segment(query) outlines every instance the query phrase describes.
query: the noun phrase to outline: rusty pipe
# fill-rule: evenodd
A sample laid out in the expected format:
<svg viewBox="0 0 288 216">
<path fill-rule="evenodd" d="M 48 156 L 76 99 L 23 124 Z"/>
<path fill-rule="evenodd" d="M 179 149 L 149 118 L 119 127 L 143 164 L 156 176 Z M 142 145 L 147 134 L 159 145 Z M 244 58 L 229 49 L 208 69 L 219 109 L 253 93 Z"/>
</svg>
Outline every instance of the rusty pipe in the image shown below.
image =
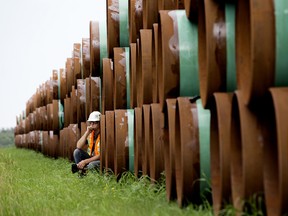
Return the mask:
<svg viewBox="0 0 288 216">
<path fill-rule="evenodd" d="M 267 215 L 284 215 L 288 213 L 288 208 L 286 203 L 288 202 L 288 176 L 287 172 L 288 168 L 288 162 L 287 160 L 288 150 L 287 127 L 288 129 L 287 121 L 288 105 L 283 101 L 287 101 L 288 91 L 288 87 L 279 87 L 277 88 L 269 88 L 269 98 L 267 98 L 267 105 L 265 109 L 266 111 L 263 116 L 264 125 L 265 125 L 264 129 L 266 129 L 265 134 L 267 137 L 263 140 L 265 141 L 264 148 L 264 178 L 265 196 L 265 200 L 267 211 Z"/>
<path fill-rule="evenodd" d="M 275 25 L 274 6 L 272 0 L 259 0 L 253 1 L 245 0 L 243 1 L 237 1 L 236 12 L 236 60 L 238 89 L 242 91 L 244 103 L 247 105 L 257 105 L 257 102 L 263 100 L 263 96 L 270 86 L 272 86 L 274 82 L 275 66 Z"/>
<path fill-rule="evenodd" d="M 213 99 L 213 92 L 233 92 L 236 88 L 236 68 L 235 63 L 236 59 L 235 50 L 235 13 L 236 1 L 222 1 L 206 0 L 204 1 L 199 1 L 198 6 L 198 21 L 199 51 L 199 66 L 200 88 L 200 93 L 204 107 L 209 109 L 209 105 Z"/>
<path fill-rule="evenodd" d="M 129 47 L 129 31 L 128 26 L 129 21 L 128 18 L 129 10 L 128 1 L 126 0 L 112 1 L 114 0 L 106 0 L 107 30 L 107 44 L 108 56 L 109 58 L 113 58 L 113 48 L 118 47 Z"/>
<path fill-rule="evenodd" d="M 89 26 L 90 42 L 89 46 L 90 50 L 90 68 L 89 75 L 92 76 L 99 76 L 100 74 L 100 45 L 99 47 L 100 41 L 100 37 L 99 32 L 100 34 L 99 22 L 97 21 L 90 21 Z"/>
<path fill-rule="evenodd" d="M 131 95 L 128 93 L 127 95 L 127 89 L 128 91 L 129 87 L 127 84 L 127 80 L 129 78 L 128 73 L 129 75 L 129 48 L 123 48 L 118 47 L 114 48 L 114 94 L 113 92 L 114 100 L 114 109 L 126 109 L 130 104 L 130 98 L 126 96 Z"/>
<path fill-rule="evenodd" d="M 245 202 L 253 195 L 260 196 L 263 192 L 263 134 L 259 125 L 258 117 L 255 111 L 248 108 L 245 104 L 244 96 L 241 91 L 236 91 L 233 97 L 232 104 L 231 139 L 230 149 L 231 151 L 230 157 L 231 161 L 231 176 L 232 198 L 234 207 L 242 212 L 245 207 Z"/>
<path fill-rule="evenodd" d="M 162 65 L 159 72 L 159 101 L 163 110 L 166 98 L 175 98 L 179 96 L 192 96 L 199 95 L 198 61 L 198 51 L 197 26 L 189 21 L 186 16 L 184 10 L 173 10 L 175 11 L 162 10 L 160 13 L 160 30 L 159 35 L 161 39 L 161 49 L 162 57 L 158 58 L 159 61 Z"/>
<path fill-rule="evenodd" d="M 90 105 L 90 112 L 98 110 L 103 113 L 100 106 L 101 102 L 101 78 L 99 77 L 90 77 L 91 83 L 91 87 L 90 85 L 91 90 Z M 89 115 L 88 113 L 87 116 Z M 87 99 L 86 100 L 87 102 Z"/>
<path fill-rule="evenodd" d="M 153 0 L 142 0 L 143 12 L 143 29 L 152 29 L 154 23 L 158 23 L 158 2 Z"/>
<path fill-rule="evenodd" d="M 133 108 L 137 106 L 137 69 L 137 44 L 135 43 L 131 43 L 130 46 L 130 74 L 129 78 L 130 78 L 129 82 L 130 84 L 130 96 L 128 95 L 130 98 L 130 108 Z"/>
<path fill-rule="evenodd" d="M 127 112 L 128 111 L 119 109 L 114 111 L 115 115 L 115 144 L 114 165 L 115 170 L 114 174 L 118 177 L 116 178 L 120 177 L 123 172 L 128 170 L 129 168 L 129 153 L 128 151 L 129 147 L 127 142 L 126 141 L 128 133 L 128 121 Z"/>
<path fill-rule="evenodd" d="M 197 23 L 198 21 L 198 0 L 184 0 L 184 4 L 186 15 L 190 21 L 191 20 L 193 22 Z"/>
<path fill-rule="evenodd" d="M 142 152 L 142 175 L 149 175 L 150 173 L 150 166 L 149 162 L 150 158 L 149 151 L 149 147 L 152 142 L 150 134 L 150 126 L 151 128 L 150 119 L 150 105 L 143 105 L 142 108 L 142 135 L 143 139 Z"/>
<path fill-rule="evenodd" d="M 225 204 L 229 203 L 231 199 L 231 195 L 230 162 L 230 138 L 232 105 L 232 101 L 233 93 L 214 93 L 214 99 L 211 104 L 211 133 L 210 131 L 211 137 L 210 151 L 211 153 L 211 181 L 213 204 L 213 210 L 215 215 L 219 215 L 220 210 L 223 208 Z"/>
<path fill-rule="evenodd" d="M 77 122 L 79 125 L 79 129 L 80 127 L 80 123 L 84 121 L 86 121 L 86 107 L 85 109 L 86 103 L 85 85 L 85 80 L 81 79 L 77 79 Z"/>
<path fill-rule="evenodd" d="M 83 79 L 84 79 L 90 76 L 90 38 L 82 38 L 82 65 L 83 75 Z"/>
<path fill-rule="evenodd" d="M 139 177 L 141 175 L 142 167 L 142 157 L 143 153 L 142 151 L 144 143 L 143 141 L 142 128 L 142 108 L 138 107 L 136 107 L 135 109 L 134 107 L 135 116 L 134 135 L 134 173 L 136 177 Z"/>
<path fill-rule="evenodd" d="M 161 111 L 160 104 L 151 104 L 150 107 L 150 129 L 149 133 L 151 137 L 150 139 L 152 142 L 150 143 L 149 152 L 150 159 L 149 161 L 150 171 L 150 175 L 151 181 L 152 183 L 159 180 L 161 176 L 161 174 L 164 170 L 164 148 L 163 144 L 164 128 L 164 115 Z"/>
<path fill-rule="evenodd" d="M 158 90 L 158 61 L 159 43 L 158 38 L 159 40 L 158 31 L 159 33 L 158 23 L 154 23 L 153 25 L 153 29 L 152 49 L 152 102 L 155 103 L 159 103 Z"/>
<path fill-rule="evenodd" d="M 105 172 L 105 165 L 106 157 L 105 159 L 106 145 L 106 120 L 105 115 L 102 114 L 100 120 L 100 172 L 101 174 Z"/>
<path fill-rule="evenodd" d="M 111 172 L 115 172 L 114 160 L 115 150 L 115 122 L 114 111 L 106 111 L 105 114 L 106 119 L 105 120 L 106 126 L 105 131 L 106 129 L 105 136 L 106 143 L 105 150 L 105 168 L 106 172 L 113 171 Z M 106 130 L 107 127 L 110 130 Z"/>
<path fill-rule="evenodd" d="M 111 59 L 107 58 L 103 58 L 103 75 L 102 79 L 101 98 L 102 103 L 101 104 L 101 112 L 104 113 L 107 111 L 113 110 L 114 109 L 113 100 L 113 86 L 114 82 L 113 75 L 113 63 Z"/>
<path fill-rule="evenodd" d="M 198 202 L 200 195 L 200 185 L 199 181 L 200 175 L 200 152 L 199 135 L 198 120 L 197 111 L 197 107 L 196 103 L 190 103 L 189 98 L 181 97 L 177 98 L 175 120 L 175 165 L 177 200 L 179 207 L 181 207 L 189 202 Z"/>
<path fill-rule="evenodd" d="M 140 37 L 139 32 L 141 31 L 139 30 L 143 28 L 143 0 L 130 0 L 129 3 L 129 43 L 136 43 L 138 38 Z"/>
<path fill-rule="evenodd" d="M 167 116 L 166 119 L 168 119 L 168 128 L 166 123 L 165 130 L 165 135 L 168 136 L 164 141 L 164 149 L 165 167 L 166 189 L 166 197 L 168 201 L 173 200 L 177 197 L 176 190 L 176 186 L 175 165 L 175 125 L 176 105 L 176 98 L 172 99 L 167 99 L 166 102 L 166 107 L 167 111 L 165 112 Z"/>
<path fill-rule="evenodd" d="M 141 49 L 140 47 L 141 56 L 140 54 L 141 61 L 140 59 L 141 64 L 141 68 L 138 74 L 137 74 L 140 80 L 140 84 L 139 88 L 137 92 L 138 96 L 137 98 L 142 98 L 142 103 L 145 104 L 151 104 L 152 102 L 152 89 L 151 87 L 152 79 L 152 30 L 150 29 L 142 29 L 144 30 L 140 30 L 140 43 Z"/>
</svg>

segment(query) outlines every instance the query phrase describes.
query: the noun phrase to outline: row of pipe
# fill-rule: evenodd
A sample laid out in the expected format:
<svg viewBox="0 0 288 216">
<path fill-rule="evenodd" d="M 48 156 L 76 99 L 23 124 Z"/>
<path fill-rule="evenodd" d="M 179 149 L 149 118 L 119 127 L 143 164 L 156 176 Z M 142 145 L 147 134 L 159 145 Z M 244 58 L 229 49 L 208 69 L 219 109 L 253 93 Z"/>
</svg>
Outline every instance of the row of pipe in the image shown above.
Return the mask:
<svg viewBox="0 0 288 216">
<path fill-rule="evenodd" d="M 72 58 L 67 59 L 66 68 L 59 70 L 60 76 L 53 70 L 53 75 L 26 104 L 26 115 L 17 118 L 17 125 L 15 129 L 15 144 L 19 147 L 31 148 L 53 157 L 65 157 L 73 160 L 72 153 L 77 141 L 86 128 L 87 115 L 93 110 L 101 110 L 101 172 L 111 171 L 118 176 L 128 169 L 137 176 L 148 175 L 153 183 L 165 175 L 167 200 L 177 200 L 179 207 L 191 202 L 198 204 L 203 197 L 212 201 L 214 212 L 217 216 L 226 204 L 232 203 L 235 208 L 241 211 L 249 209 L 248 201 L 253 195 L 262 198 L 265 203 L 263 211 L 269 215 L 282 215 L 288 212 L 286 204 L 288 200 L 288 159 L 287 114 L 288 108 L 287 99 L 288 93 L 285 75 L 288 65 L 285 59 L 288 49 L 284 40 L 288 34 L 288 16 L 286 12 L 288 5 L 284 0 L 200 0 L 163 0 L 159 1 L 147 0 L 106 0 L 107 22 L 90 22 L 90 38 L 82 39 L 82 54 L 79 44 L 73 46 Z M 61 104 L 64 111 L 58 111 Z"/>
</svg>

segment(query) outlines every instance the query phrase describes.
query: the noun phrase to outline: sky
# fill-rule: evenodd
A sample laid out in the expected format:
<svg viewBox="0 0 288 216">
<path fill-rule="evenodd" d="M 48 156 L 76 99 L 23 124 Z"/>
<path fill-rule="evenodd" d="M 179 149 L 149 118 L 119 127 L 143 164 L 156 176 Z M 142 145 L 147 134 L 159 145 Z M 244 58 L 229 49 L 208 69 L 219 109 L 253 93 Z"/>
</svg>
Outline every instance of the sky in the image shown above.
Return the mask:
<svg viewBox="0 0 288 216">
<path fill-rule="evenodd" d="M 13 0 L 0 0 L 0 100 L 0 129 L 6 128 L 16 127 L 16 117 L 21 115 L 26 108 L 26 103 L 36 91 L 39 86 L 49 80 L 52 75 L 52 70 L 55 69 L 65 68 L 66 59 L 72 57 L 73 43 L 82 43 L 82 38 L 89 38 L 89 22 L 97 20 L 100 22 L 105 22 L 106 13 L 105 4 L 106 0 Z"/>
</svg>

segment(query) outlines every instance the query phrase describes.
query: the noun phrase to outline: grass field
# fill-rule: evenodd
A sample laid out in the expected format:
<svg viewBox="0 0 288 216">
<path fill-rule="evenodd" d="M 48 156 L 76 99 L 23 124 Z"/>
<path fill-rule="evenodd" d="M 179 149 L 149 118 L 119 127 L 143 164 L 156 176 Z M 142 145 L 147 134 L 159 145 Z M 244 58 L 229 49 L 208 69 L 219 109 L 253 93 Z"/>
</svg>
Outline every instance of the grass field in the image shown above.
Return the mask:
<svg viewBox="0 0 288 216">
<path fill-rule="evenodd" d="M 69 161 L 62 159 L 54 159 L 48 158 L 32 150 L 18 149 L 13 146 L 8 148 L 0 148 L 0 215 L 66 215 L 162 215 L 212 215 L 212 207 L 208 205 L 198 207 L 190 205 L 182 209 L 178 207 L 176 202 L 167 202 L 166 197 L 164 184 L 151 185 L 148 179 L 135 179 L 133 175 L 128 173 L 117 182 L 114 175 L 102 175 L 90 172 L 85 178 L 80 178 L 75 174 L 71 174 Z"/>
</svg>

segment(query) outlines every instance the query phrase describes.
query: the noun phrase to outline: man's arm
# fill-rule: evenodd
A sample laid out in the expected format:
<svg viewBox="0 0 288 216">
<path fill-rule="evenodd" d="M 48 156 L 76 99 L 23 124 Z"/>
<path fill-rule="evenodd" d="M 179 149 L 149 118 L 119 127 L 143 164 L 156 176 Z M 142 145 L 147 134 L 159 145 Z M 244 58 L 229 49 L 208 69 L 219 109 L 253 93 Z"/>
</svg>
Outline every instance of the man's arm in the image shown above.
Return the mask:
<svg viewBox="0 0 288 216">
<path fill-rule="evenodd" d="M 92 130 L 91 126 L 88 126 L 86 131 L 83 135 L 78 141 L 77 144 L 77 148 L 82 149 L 83 149 L 83 148 L 86 144 L 87 137 L 89 136 L 92 131 Z"/>
</svg>

